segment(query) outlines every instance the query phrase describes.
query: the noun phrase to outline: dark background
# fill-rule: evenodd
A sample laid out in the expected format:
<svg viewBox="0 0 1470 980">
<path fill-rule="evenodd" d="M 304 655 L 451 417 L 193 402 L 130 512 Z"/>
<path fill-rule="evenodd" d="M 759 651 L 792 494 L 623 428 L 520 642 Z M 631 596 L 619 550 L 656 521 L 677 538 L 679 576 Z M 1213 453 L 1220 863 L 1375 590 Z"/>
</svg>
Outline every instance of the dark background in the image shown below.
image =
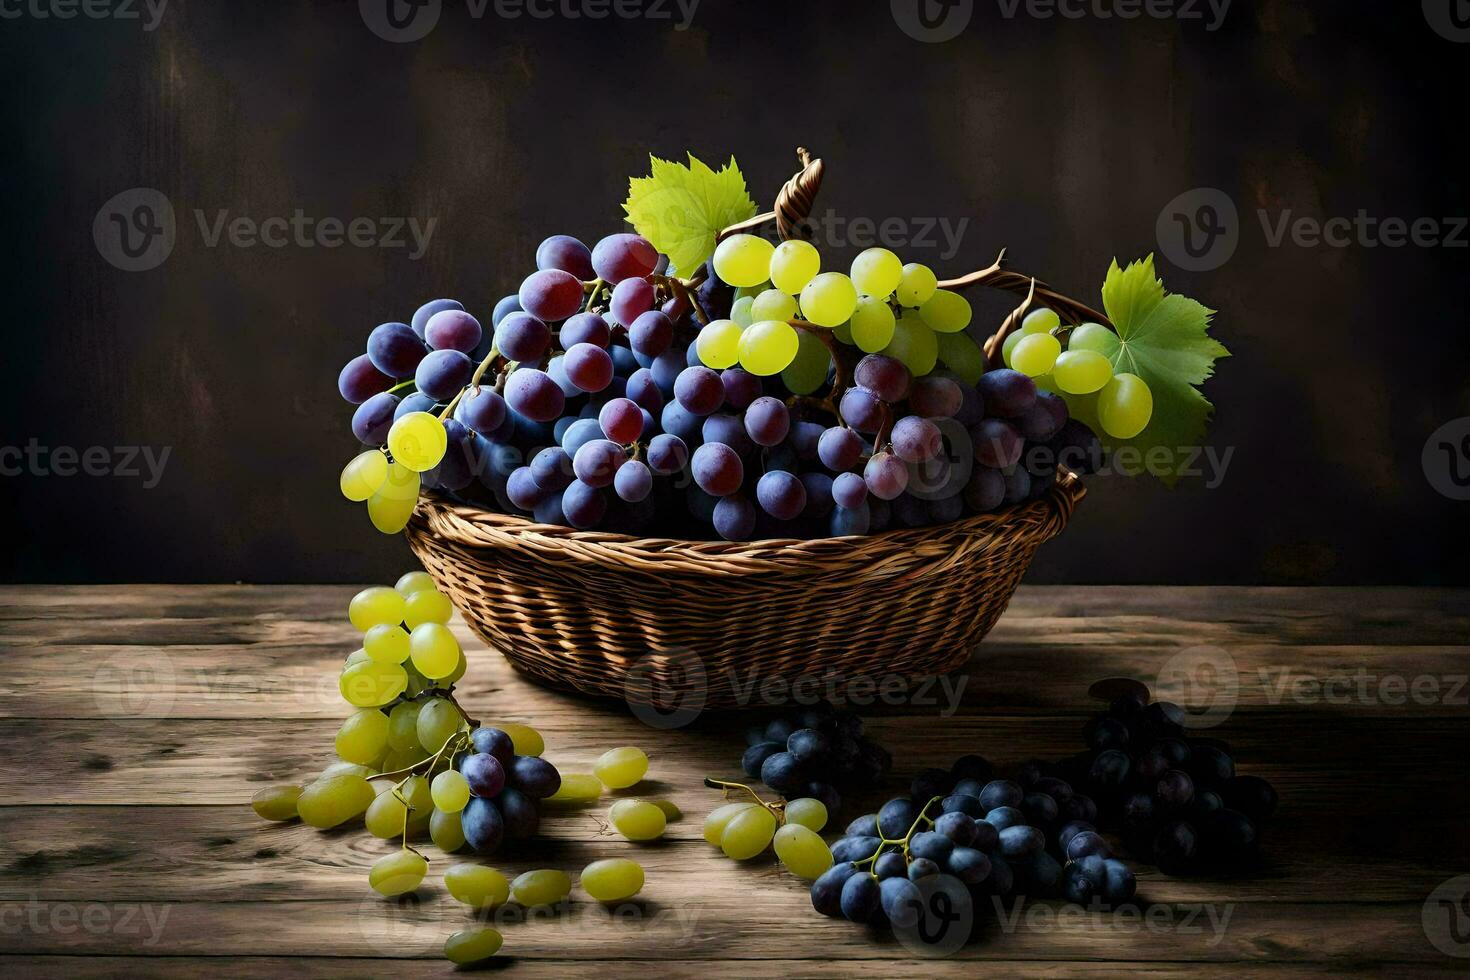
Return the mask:
<svg viewBox="0 0 1470 980">
<path fill-rule="evenodd" d="M 1218 489 L 1187 481 L 1171 492 L 1150 478 L 1098 480 L 1065 537 L 1041 550 L 1029 582 L 1465 583 L 1464 508 L 1433 491 L 1419 462 L 1429 432 L 1469 412 L 1464 249 L 1268 247 L 1254 212 L 1442 218 L 1468 214 L 1464 75 L 1470 50 L 1431 31 L 1416 2 L 1234 2 L 1220 31 L 1172 20 L 1006 19 L 984 0 L 960 39 L 923 44 L 900 32 L 886 2 L 703 0 L 684 33 L 665 20 L 474 20 L 454 1 L 425 41 L 390 45 L 367 30 L 354 2 L 238 3 L 173 0 L 154 33 L 132 20 L 0 21 L 4 135 L 4 445 L 172 447 L 161 484 L 144 490 L 138 477 L 0 477 L 7 528 L 0 577 L 10 581 L 380 581 L 412 563 L 405 543 L 375 533 L 362 507 L 340 499 L 335 476 L 355 447 L 334 378 L 377 322 L 406 318 L 426 298 L 454 295 L 481 317 L 531 269 L 535 243 L 555 231 L 594 239 L 618 228 L 628 176 L 646 174 L 648 154 L 738 159 L 763 207 L 794 168 L 794 146 L 809 145 L 830 167 L 819 205 L 847 217 L 972 219 L 956 258 L 915 246 L 900 253 L 953 273 L 984 265 L 1005 245 L 1014 264 L 1094 303 L 1108 262 L 1156 251 L 1155 223 L 1164 204 L 1191 187 L 1220 187 L 1240 205 L 1240 249 L 1221 269 L 1196 275 L 1159 260 L 1166 285 L 1219 309 L 1214 333 L 1234 352 L 1205 389 L 1219 411 L 1208 441 L 1236 452 Z M 193 211 L 266 218 L 302 210 L 313 216 L 438 218 L 427 255 L 413 262 L 405 249 L 205 246 Z M 162 190 L 178 211 L 178 246 L 159 269 L 131 274 L 104 262 L 91 236 L 97 210 L 116 193 L 138 186 Z M 1006 304 L 979 306 L 988 329 Z"/>
</svg>

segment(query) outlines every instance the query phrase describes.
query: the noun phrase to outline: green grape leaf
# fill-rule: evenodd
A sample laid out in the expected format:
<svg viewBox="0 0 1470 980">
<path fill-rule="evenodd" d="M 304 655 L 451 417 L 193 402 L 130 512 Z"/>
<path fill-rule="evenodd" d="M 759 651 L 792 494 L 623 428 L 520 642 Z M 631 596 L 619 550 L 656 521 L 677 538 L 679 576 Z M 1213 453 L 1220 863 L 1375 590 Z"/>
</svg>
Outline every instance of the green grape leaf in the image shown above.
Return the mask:
<svg viewBox="0 0 1470 980">
<path fill-rule="evenodd" d="M 629 198 L 623 205 L 628 219 L 637 232 L 670 258 L 670 272 L 689 277 L 714 253 L 717 233 L 724 228 L 752 217 L 757 213 L 757 205 L 749 195 L 745 180 L 733 158 L 717 172 L 690 153 L 688 166 L 650 156 L 651 176 L 629 179 Z"/>
<path fill-rule="evenodd" d="M 1173 486 L 1198 459 L 1194 447 L 1201 447 L 1214 406 L 1196 387 L 1213 375 L 1215 362 L 1231 353 L 1207 333 L 1214 311 L 1183 295 L 1167 294 L 1156 273 L 1152 254 L 1121 269 L 1114 259 L 1102 289 L 1104 309 L 1118 331 L 1116 337 L 1110 336 L 1102 352 L 1110 358 L 1116 371 L 1137 374 L 1150 386 L 1154 401 L 1153 417 L 1142 433 L 1130 440 L 1113 440 L 1099 430 L 1099 437 L 1113 451 L 1125 446 L 1137 451 L 1136 464 Z"/>
</svg>

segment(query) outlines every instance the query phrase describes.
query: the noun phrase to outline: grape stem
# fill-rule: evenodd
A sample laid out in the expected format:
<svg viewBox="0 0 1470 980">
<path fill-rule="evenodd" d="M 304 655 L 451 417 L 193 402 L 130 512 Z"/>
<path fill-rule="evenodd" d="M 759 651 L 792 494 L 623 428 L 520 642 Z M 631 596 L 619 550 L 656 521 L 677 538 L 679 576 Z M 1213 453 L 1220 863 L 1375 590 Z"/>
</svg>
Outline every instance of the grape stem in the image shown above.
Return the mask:
<svg viewBox="0 0 1470 980">
<path fill-rule="evenodd" d="M 766 808 L 776 817 L 778 824 L 784 824 L 786 800 L 782 799 L 775 802 L 767 802 L 749 786 L 745 784 L 714 779 L 706 776 L 703 783 L 709 788 L 725 790 L 727 800 L 731 790 L 742 791 L 750 796 L 757 804 Z"/>
<path fill-rule="evenodd" d="M 392 394 L 409 387 L 416 387 L 416 383 L 415 379 L 408 379 L 399 383 L 388 389 L 387 393 Z"/>
<path fill-rule="evenodd" d="M 709 324 L 708 317 L 695 296 L 690 293 L 689 288 L 695 282 L 683 280 L 673 276 L 661 275 L 650 275 L 648 279 L 658 285 L 662 285 L 675 297 L 681 299 L 689 305 L 696 319 L 701 326 Z"/>
<path fill-rule="evenodd" d="M 901 846 L 906 865 L 910 860 L 909 847 L 911 840 L 921 825 L 932 826 L 935 819 L 926 816 L 928 809 L 936 803 L 942 801 L 943 797 L 935 796 L 922 807 L 904 837 L 895 839 L 880 836 L 880 843 L 874 853 L 867 858 L 850 862 L 856 869 L 868 865 L 870 874 L 876 878 L 875 864 L 877 859 L 882 855 L 886 846 L 893 845 Z"/>
<path fill-rule="evenodd" d="M 466 391 L 476 387 L 495 361 L 500 360 L 501 356 L 496 345 L 492 343 L 489 351 L 474 373 L 468 385 L 459 391 L 438 416 L 441 421 L 451 418 L 453 412 L 463 397 Z"/>
<path fill-rule="evenodd" d="M 382 773 L 369 777 L 370 780 L 404 776 L 395 787 L 395 795 L 412 775 L 417 775 L 420 769 L 431 771 L 447 750 L 454 746 L 449 755 L 469 745 L 469 734 L 460 730 L 449 736 L 437 751 L 430 757 L 398 770 Z M 408 801 L 399 796 L 400 800 L 409 806 Z"/>
</svg>

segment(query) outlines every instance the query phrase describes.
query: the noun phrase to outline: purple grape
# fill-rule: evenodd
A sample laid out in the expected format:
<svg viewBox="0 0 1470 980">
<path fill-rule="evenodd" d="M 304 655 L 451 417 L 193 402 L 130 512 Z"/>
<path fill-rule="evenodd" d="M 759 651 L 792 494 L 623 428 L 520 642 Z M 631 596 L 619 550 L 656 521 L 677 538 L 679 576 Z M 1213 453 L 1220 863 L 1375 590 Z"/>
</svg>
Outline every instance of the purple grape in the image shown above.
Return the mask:
<svg viewBox="0 0 1470 980">
<path fill-rule="evenodd" d="M 599 241 L 592 250 L 591 261 L 596 276 L 615 284 L 632 277 L 645 277 L 653 273 L 658 264 L 659 256 L 653 245 L 639 235 L 623 233 L 608 236 Z"/>
<path fill-rule="evenodd" d="M 697 446 L 702 440 L 702 427 L 705 420 L 691 414 L 676 402 L 668 402 L 661 412 L 661 426 L 664 431 L 679 438 L 687 445 Z"/>
<path fill-rule="evenodd" d="M 500 353 L 510 360 L 520 362 L 528 362 L 537 360 L 544 356 L 551 343 L 551 331 L 544 321 L 528 313 L 514 312 L 504 318 L 496 331 L 495 343 Z"/>
<path fill-rule="evenodd" d="M 687 367 L 677 377 L 674 384 L 674 396 L 680 405 L 692 414 L 699 416 L 707 416 L 719 409 L 725 400 L 725 389 L 719 374 L 705 367 Z"/>
<path fill-rule="evenodd" d="M 566 319 L 578 312 L 582 306 L 584 295 L 582 282 L 576 276 L 561 270 L 551 269 L 534 272 L 522 282 L 518 295 L 524 311 L 546 323 L 550 323 Z"/>
<path fill-rule="evenodd" d="M 513 471 L 508 479 L 506 489 L 507 495 L 515 506 L 526 511 L 532 511 L 544 499 L 548 492 L 537 484 L 529 467 L 523 466 Z"/>
<path fill-rule="evenodd" d="M 652 413 L 660 413 L 664 405 L 664 398 L 649 369 L 640 368 L 628 377 L 625 390 L 626 396 Z"/>
<path fill-rule="evenodd" d="M 724 413 L 718 413 L 705 418 L 701 431 L 702 441 L 706 443 L 724 443 L 742 457 L 749 457 L 755 451 L 755 445 L 746 432 L 743 423 L 738 417 Z"/>
<path fill-rule="evenodd" d="M 589 343 L 601 348 L 606 348 L 611 341 L 611 331 L 609 326 L 603 317 L 593 312 L 582 312 L 571 317 L 562 324 L 559 333 L 559 343 L 564 351 L 579 343 Z"/>
<path fill-rule="evenodd" d="M 453 419 L 444 421 L 447 442 L 445 455 L 437 467 L 439 488 L 455 491 L 462 490 L 475 479 L 477 462 L 474 451 L 473 433 L 462 424 Z"/>
<path fill-rule="evenodd" d="M 984 403 L 977 389 L 971 385 L 956 381 L 960 391 L 962 399 L 960 408 L 952 416 L 956 422 L 968 429 L 972 427 L 984 418 Z"/>
<path fill-rule="evenodd" d="M 546 372 L 556 383 L 561 389 L 565 398 L 572 399 L 584 393 L 571 381 L 566 372 L 565 363 L 565 354 L 552 357 L 546 366 Z"/>
<path fill-rule="evenodd" d="M 605 439 L 593 439 L 577 450 L 573 457 L 573 470 L 578 480 L 593 488 L 602 488 L 612 484 L 617 470 L 627 461 L 626 452 L 619 443 Z M 568 517 L 572 516 L 568 509 Z"/>
<path fill-rule="evenodd" d="M 768 447 L 776 446 L 785 440 L 790 428 L 790 416 L 786 405 L 779 399 L 768 396 L 755 400 L 747 409 L 745 419 L 746 432 L 757 445 Z"/>
<path fill-rule="evenodd" d="M 1029 473 L 1022 467 L 1013 467 L 1002 471 L 1005 487 L 1004 504 L 1013 504 L 1021 502 L 1027 498 L 1031 491 L 1031 479 Z"/>
<path fill-rule="evenodd" d="M 712 521 L 716 531 L 724 540 L 739 541 L 749 540 L 753 534 L 757 519 L 756 510 L 745 497 L 737 494 L 721 497 L 716 503 L 713 512 Z"/>
<path fill-rule="evenodd" d="M 648 465 L 653 472 L 659 475 L 668 475 L 681 471 L 688 463 L 689 453 L 685 441 L 674 435 L 665 433 L 654 436 L 648 445 L 647 456 Z"/>
<path fill-rule="evenodd" d="M 684 353 L 677 348 L 672 347 L 663 353 L 653 358 L 650 363 L 649 369 L 657 385 L 666 398 L 671 398 L 678 375 L 688 367 Z"/>
<path fill-rule="evenodd" d="M 635 503 L 644 500 L 651 493 L 653 476 L 648 465 L 640 461 L 630 460 L 619 468 L 614 479 L 614 488 L 616 493 L 622 500 Z"/>
<path fill-rule="evenodd" d="M 691 342 L 685 351 L 686 359 L 686 366 L 692 367 L 701 366 L 706 366 L 700 358 L 698 354 L 697 345 Z"/>
<path fill-rule="evenodd" d="M 927 376 L 916 380 L 909 395 L 910 409 L 915 414 L 931 418 L 952 418 L 961 410 L 964 400 L 960 385 L 951 379 L 939 376 Z"/>
<path fill-rule="evenodd" d="M 721 377 L 725 390 L 725 401 L 732 408 L 739 410 L 745 409 L 757 398 L 761 396 L 763 388 L 759 377 L 739 368 L 731 367 L 721 372 Z"/>
<path fill-rule="evenodd" d="M 853 387 L 844 392 L 839 404 L 840 416 L 847 424 L 859 432 L 867 434 L 876 434 L 885 416 L 885 410 L 881 401 L 871 392 L 865 389 Z"/>
<path fill-rule="evenodd" d="M 942 451 L 943 443 L 940 431 L 934 423 L 918 416 L 906 416 L 894 424 L 890 437 L 893 452 L 901 459 L 910 463 L 921 463 L 935 458 Z"/>
<path fill-rule="evenodd" d="M 615 443 L 625 445 L 633 443 L 641 435 L 644 425 L 641 406 L 626 398 L 615 398 L 606 403 L 598 413 L 598 422 L 608 439 Z"/>
<path fill-rule="evenodd" d="M 818 456 L 823 465 L 834 472 L 841 473 L 851 470 L 860 460 L 865 448 L 862 438 L 855 432 L 842 426 L 834 426 L 823 431 L 818 444 Z"/>
<path fill-rule="evenodd" d="M 1047 391 L 1038 391 L 1035 403 L 1017 421 L 1017 426 L 1022 435 L 1028 440 L 1035 442 L 1045 442 L 1053 437 L 1069 419 L 1069 413 L 1065 400 L 1057 394 Z"/>
<path fill-rule="evenodd" d="M 467 354 L 475 350 L 484 335 L 479 320 L 463 310 L 446 310 L 435 314 L 428 322 L 425 329 L 425 340 L 434 350 L 457 350 Z"/>
<path fill-rule="evenodd" d="M 1037 389 L 1033 380 L 1021 372 L 1008 369 L 998 369 L 982 375 L 976 386 L 984 401 L 985 411 L 988 416 L 1003 418 L 1018 418 L 1031 408 L 1036 399 Z"/>
<path fill-rule="evenodd" d="M 569 524 L 579 530 L 590 530 L 602 521 L 607 511 L 607 501 L 599 490 L 579 480 L 571 482 L 562 494 L 561 503 L 562 512 Z"/>
<path fill-rule="evenodd" d="M 554 235 L 544 240 L 538 247 L 536 253 L 536 265 L 539 270 L 559 270 L 570 274 L 581 280 L 590 280 L 594 278 L 594 274 L 590 252 L 586 245 L 574 237 L 565 235 Z"/>
<path fill-rule="evenodd" d="M 802 461 L 816 461 L 818 457 L 818 449 L 821 435 L 825 430 L 824 424 L 808 421 L 797 421 L 792 424 L 788 441 Z"/>
<path fill-rule="evenodd" d="M 816 472 L 801 474 L 800 479 L 807 493 L 807 511 L 813 515 L 820 517 L 828 515 L 835 505 L 832 479 L 824 474 Z"/>
<path fill-rule="evenodd" d="M 496 304 L 492 312 L 492 330 L 496 329 L 499 325 L 510 313 L 522 311 L 518 295 L 511 294 L 500 299 Z"/>
<path fill-rule="evenodd" d="M 608 350 L 614 362 L 615 373 L 622 376 L 628 376 L 643 366 L 638 362 L 637 355 L 628 347 L 614 343 Z"/>
<path fill-rule="evenodd" d="M 939 524 L 948 523 L 957 519 L 963 514 L 964 502 L 960 494 L 956 493 L 952 496 L 932 498 L 927 501 L 929 519 L 931 523 Z"/>
<path fill-rule="evenodd" d="M 966 505 L 976 512 L 983 513 L 993 511 L 1002 505 L 1005 494 L 1005 480 L 999 470 L 978 465 L 972 472 L 962 494 Z"/>
<path fill-rule="evenodd" d="M 872 513 L 868 501 L 864 501 L 854 508 L 836 507 L 832 512 L 829 522 L 829 532 L 831 536 L 838 537 L 867 534 L 872 530 L 878 530 L 873 526 Z"/>
<path fill-rule="evenodd" d="M 483 856 L 490 856 L 497 852 L 504 839 L 504 820 L 493 800 L 472 797 L 461 813 L 461 823 L 466 841 L 475 852 Z"/>
<path fill-rule="evenodd" d="M 1058 465 L 1080 475 L 1086 475 L 1097 471 L 1102 465 L 1103 453 L 1100 441 L 1093 431 L 1078 419 L 1070 418 L 1048 444 Z"/>
<path fill-rule="evenodd" d="M 578 343 L 569 348 L 563 357 L 562 368 L 568 379 L 576 388 L 586 392 L 601 392 L 608 388 L 614 378 L 614 364 L 612 358 L 606 350 L 590 343 Z"/>
<path fill-rule="evenodd" d="M 536 802 L 530 795 L 516 788 L 507 786 L 495 800 L 496 805 L 503 817 L 505 838 L 512 840 L 524 840 L 533 837 L 539 828 L 540 817 Z"/>
<path fill-rule="evenodd" d="M 613 290 L 610 300 L 609 309 L 614 321 L 625 327 L 630 327 L 639 316 L 652 310 L 655 298 L 654 285 L 645 278 L 629 278 L 618 283 Z"/>
<path fill-rule="evenodd" d="M 706 492 L 718 497 L 729 496 L 739 490 L 744 478 L 744 469 L 740 456 L 728 445 L 718 442 L 708 441 L 693 452 L 692 470 L 695 483 Z"/>
<path fill-rule="evenodd" d="M 583 418 L 572 422 L 567 428 L 561 440 L 562 447 L 569 455 L 574 456 L 579 449 L 588 442 L 605 437 L 598 422 L 595 418 Z"/>
<path fill-rule="evenodd" d="M 437 350 L 428 353 L 419 364 L 415 373 L 415 383 L 420 391 L 440 401 L 448 401 L 470 382 L 475 366 L 465 353 L 455 350 Z"/>
<path fill-rule="evenodd" d="M 439 403 L 433 398 L 421 392 L 413 392 L 402 399 L 395 408 L 394 415 L 395 421 L 407 413 L 418 411 L 433 411 Z"/>
<path fill-rule="evenodd" d="M 548 375 L 541 371 L 523 367 L 512 372 L 505 383 L 504 397 L 510 408 L 532 420 L 539 422 L 551 422 L 560 416 L 565 405 L 565 397 L 559 385 Z"/>
<path fill-rule="evenodd" d="M 418 364 L 428 352 L 422 338 L 407 324 L 392 322 L 379 325 L 370 333 L 367 344 L 367 356 L 377 370 L 384 374 L 396 379 L 412 377 Z"/>
<path fill-rule="evenodd" d="M 537 486 L 546 491 L 563 491 L 574 477 L 572 459 L 565 449 L 558 447 L 549 447 L 539 451 L 532 459 L 529 465 L 531 476 Z"/>
<path fill-rule="evenodd" d="M 340 373 L 338 382 L 339 392 L 345 401 L 355 405 L 361 404 L 373 395 L 384 392 L 393 385 L 393 379 L 376 368 L 366 353 L 354 358 L 346 364 Z"/>
<path fill-rule="evenodd" d="M 499 760 L 491 755 L 477 752 L 466 756 L 459 765 L 459 769 L 468 784 L 473 795 L 486 800 L 494 798 L 502 791 L 506 782 L 506 773 Z"/>
<path fill-rule="evenodd" d="M 394 420 L 394 413 L 399 403 L 399 397 L 386 392 L 380 392 L 364 401 L 354 412 L 351 424 L 352 433 L 366 446 L 379 446 L 384 444 Z"/>
<path fill-rule="evenodd" d="M 628 328 L 630 346 L 634 351 L 650 357 L 657 357 L 667 351 L 673 339 L 673 325 L 667 316 L 660 311 L 651 311 L 638 316 Z M 679 366 L 683 368 L 683 359 L 681 353 Z"/>
<path fill-rule="evenodd" d="M 835 478 L 832 485 L 832 496 L 838 506 L 849 509 L 855 509 L 866 500 L 868 492 L 864 478 L 856 473 L 844 472 Z"/>
<path fill-rule="evenodd" d="M 855 383 L 870 392 L 880 400 L 892 404 L 902 401 L 908 396 L 913 377 L 909 369 L 899 360 L 882 354 L 870 354 L 859 360 L 854 373 Z"/>
<path fill-rule="evenodd" d="M 557 769 L 550 763 L 538 757 L 517 755 L 513 757 L 507 772 L 507 783 L 533 799 L 543 799 L 554 794 L 561 786 L 561 777 Z"/>
<path fill-rule="evenodd" d="M 1005 469 L 1013 466 L 1019 461 L 1024 445 L 1021 435 L 1010 423 L 998 418 L 986 418 L 969 432 L 974 458 L 981 465 L 998 469 Z"/>
<path fill-rule="evenodd" d="M 428 322 L 437 313 L 447 310 L 463 310 L 464 306 L 460 302 L 450 299 L 435 299 L 420 306 L 411 319 L 411 328 L 420 339 L 424 338 L 425 333 Z"/>
<path fill-rule="evenodd" d="M 487 434 L 496 432 L 505 422 L 507 415 L 507 407 L 504 399 L 493 388 L 478 385 L 467 390 L 456 407 L 454 418 L 475 431 Z"/>
<path fill-rule="evenodd" d="M 870 492 L 880 499 L 892 501 L 899 497 L 907 487 L 908 479 L 908 471 L 902 460 L 891 454 L 879 451 L 870 458 L 864 470 L 864 478 Z"/>
<path fill-rule="evenodd" d="M 757 483 L 756 498 L 762 510 L 779 520 L 792 520 L 801 514 L 806 505 L 807 497 L 805 487 L 797 477 L 784 471 L 772 471 L 763 475 Z"/>
</svg>

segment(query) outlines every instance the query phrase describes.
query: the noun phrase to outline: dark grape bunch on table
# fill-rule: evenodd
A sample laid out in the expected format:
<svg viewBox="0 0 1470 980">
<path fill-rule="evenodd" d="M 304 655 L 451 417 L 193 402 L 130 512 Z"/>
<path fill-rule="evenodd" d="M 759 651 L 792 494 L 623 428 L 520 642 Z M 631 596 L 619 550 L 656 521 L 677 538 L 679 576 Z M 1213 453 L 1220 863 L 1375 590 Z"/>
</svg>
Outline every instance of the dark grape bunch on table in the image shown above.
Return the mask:
<svg viewBox="0 0 1470 980">
<path fill-rule="evenodd" d="M 787 798 L 810 797 L 820 800 L 831 814 L 840 810 L 842 789 L 864 790 L 879 787 L 892 764 L 891 754 L 878 743 L 864 736 L 863 720 L 854 713 L 837 709 L 824 700 L 810 707 L 746 731 L 747 748 L 742 758 L 742 768 L 752 779 L 758 779 Z"/>
<path fill-rule="evenodd" d="M 504 840 L 523 840 L 534 836 L 540 824 L 540 801 L 555 794 L 561 785 L 561 777 L 554 765 L 536 756 L 515 754 L 511 736 L 497 727 L 479 727 L 469 733 L 469 748 L 455 758 L 455 768 L 467 781 L 471 796 L 460 815 L 465 842 L 480 855 L 495 855 Z"/>
</svg>

